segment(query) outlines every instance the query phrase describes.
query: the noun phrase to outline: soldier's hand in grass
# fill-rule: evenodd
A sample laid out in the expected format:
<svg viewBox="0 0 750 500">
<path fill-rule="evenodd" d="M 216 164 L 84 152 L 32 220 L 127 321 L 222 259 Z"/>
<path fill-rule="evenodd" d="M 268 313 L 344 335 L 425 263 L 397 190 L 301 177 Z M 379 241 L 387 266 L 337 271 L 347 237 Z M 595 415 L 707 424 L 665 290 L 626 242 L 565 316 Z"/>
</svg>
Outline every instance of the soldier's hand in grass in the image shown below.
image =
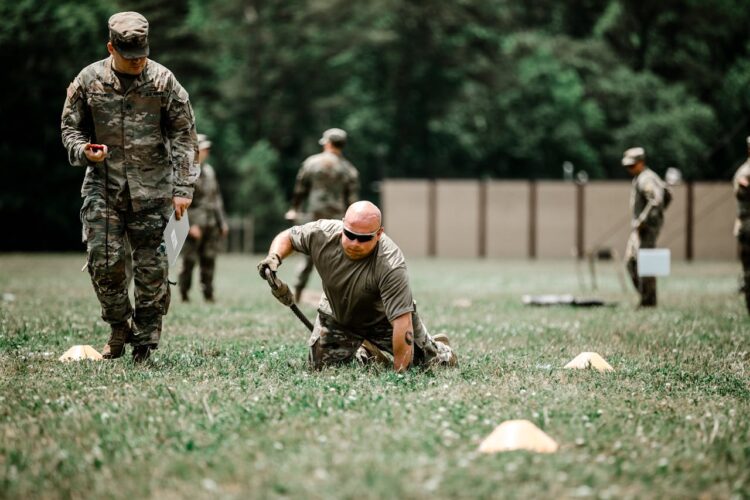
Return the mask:
<svg viewBox="0 0 750 500">
<path fill-rule="evenodd" d="M 276 272 L 281 264 L 281 260 L 280 256 L 275 253 L 270 253 L 256 266 L 262 279 L 267 279 L 266 272 L 267 268 L 271 273 L 274 278 L 276 273 Z"/>
<path fill-rule="evenodd" d="M 175 216 L 177 220 L 180 220 L 190 205 L 193 199 L 176 196 L 172 198 L 172 202 L 175 212 Z"/>
<path fill-rule="evenodd" d="M 108 150 L 107 146 L 105 145 L 87 143 L 84 147 L 84 154 L 88 160 L 95 163 L 99 163 L 105 160 L 107 156 Z"/>
<path fill-rule="evenodd" d="M 226 223 L 222 223 L 221 226 L 221 235 L 222 237 L 226 237 L 227 236 L 229 232 L 229 228 L 227 224 Z"/>
<path fill-rule="evenodd" d="M 196 224 L 190 226 L 189 233 L 188 233 L 190 237 L 197 240 L 201 239 L 202 235 L 202 232 L 200 226 Z"/>
</svg>

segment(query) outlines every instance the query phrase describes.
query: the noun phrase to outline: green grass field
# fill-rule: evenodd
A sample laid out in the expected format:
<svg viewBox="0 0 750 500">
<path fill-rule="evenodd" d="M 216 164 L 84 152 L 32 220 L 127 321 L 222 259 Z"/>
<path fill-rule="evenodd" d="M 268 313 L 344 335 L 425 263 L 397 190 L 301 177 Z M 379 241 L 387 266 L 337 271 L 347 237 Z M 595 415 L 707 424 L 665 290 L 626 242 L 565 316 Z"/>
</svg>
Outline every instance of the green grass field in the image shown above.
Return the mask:
<svg viewBox="0 0 750 500">
<path fill-rule="evenodd" d="M 486 498 L 741 498 L 750 496 L 750 324 L 737 290 L 738 263 L 674 263 L 672 276 L 659 281 L 660 307 L 654 310 L 635 310 L 636 295 L 622 292 L 613 265 L 599 264 L 599 297 L 619 302 L 614 308 L 524 307 L 522 293 L 570 293 L 587 296 L 573 262 L 410 260 L 413 290 L 429 330 L 448 333 L 459 355 L 460 368 L 409 372 L 403 376 L 374 367 L 348 366 L 310 374 L 305 365 L 307 332 L 289 310 L 278 304 L 254 271 L 258 257 L 221 256 L 217 271 L 218 304 L 205 305 L 194 288 L 191 305 L 174 301 L 165 322 L 162 344 L 149 366 L 134 366 L 128 357 L 110 362 L 61 363 L 56 359 L 73 344 L 90 344 L 100 351 L 108 335 L 80 255 L 0 256 L 0 293 L 14 293 L 15 300 L 0 301 L 0 497 L 5 498 Z M 498 424 L 509 419 L 529 419 L 560 443 L 559 452 L 547 455 L 517 452 L 487 455 L 476 452 L 479 444 Z M 561 369 L 582 350 L 599 352 L 616 370 L 612 373 Z M 281 268 L 281 276 L 289 281 L 296 267 L 290 261 Z M 315 307 L 304 303 L 302 308 L 312 319 Z"/>
</svg>

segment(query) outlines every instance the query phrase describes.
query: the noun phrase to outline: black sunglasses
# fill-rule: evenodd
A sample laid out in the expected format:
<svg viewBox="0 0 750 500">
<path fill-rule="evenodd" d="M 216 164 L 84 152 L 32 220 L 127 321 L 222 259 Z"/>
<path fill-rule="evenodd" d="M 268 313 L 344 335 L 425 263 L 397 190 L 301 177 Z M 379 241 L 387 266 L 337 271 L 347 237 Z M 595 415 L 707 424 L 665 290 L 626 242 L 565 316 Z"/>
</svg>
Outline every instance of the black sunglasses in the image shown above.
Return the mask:
<svg viewBox="0 0 750 500">
<path fill-rule="evenodd" d="M 362 234 L 354 233 L 350 231 L 343 227 L 343 233 L 348 239 L 353 241 L 356 240 L 363 243 L 371 241 L 377 235 L 381 228 L 372 233 L 366 234 Z"/>
</svg>

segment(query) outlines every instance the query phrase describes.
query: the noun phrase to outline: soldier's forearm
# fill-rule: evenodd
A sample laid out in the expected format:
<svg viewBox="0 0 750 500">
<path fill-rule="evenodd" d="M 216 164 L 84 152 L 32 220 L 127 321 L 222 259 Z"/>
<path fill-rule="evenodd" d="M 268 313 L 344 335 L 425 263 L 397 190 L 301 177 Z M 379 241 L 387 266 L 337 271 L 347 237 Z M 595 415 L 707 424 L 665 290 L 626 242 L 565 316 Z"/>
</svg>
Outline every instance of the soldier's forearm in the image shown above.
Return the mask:
<svg viewBox="0 0 750 500">
<path fill-rule="evenodd" d="M 280 233 L 275 237 L 270 246 L 269 250 L 269 254 L 273 253 L 279 256 L 280 259 L 284 259 L 293 253 L 293 248 L 290 235 L 289 234 L 289 230 L 285 230 Z"/>
</svg>

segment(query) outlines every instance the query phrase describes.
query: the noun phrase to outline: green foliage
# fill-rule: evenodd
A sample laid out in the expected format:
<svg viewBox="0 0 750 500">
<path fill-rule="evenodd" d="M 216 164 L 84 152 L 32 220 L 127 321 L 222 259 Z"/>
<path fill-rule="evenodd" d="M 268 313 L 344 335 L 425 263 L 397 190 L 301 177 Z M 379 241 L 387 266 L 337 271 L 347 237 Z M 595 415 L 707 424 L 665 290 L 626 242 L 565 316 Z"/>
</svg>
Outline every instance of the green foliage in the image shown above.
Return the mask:
<svg viewBox="0 0 750 500">
<path fill-rule="evenodd" d="M 255 233 L 254 248 L 262 249 L 267 247 L 274 236 L 284 225 L 282 216 L 286 208 L 284 196 L 275 174 L 279 163 L 279 155 L 267 141 L 259 141 L 251 148 L 237 161 L 235 176 L 237 180 L 233 192 L 235 212 L 245 215 L 251 215 L 254 221 Z"/>
<path fill-rule="evenodd" d="M 748 133 L 749 102 L 745 91 L 750 75 L 746 26 L 750 23 L 750 0 L 674 0 L 645 3 L 635 0 L 588 0 L 520 2 L 504 0 L 437 2 L 310 0 L 251 2 L 244 0 L 152 0 L 62 1 L 21 0 L 1 3 L 0 54 L 7 66 L 0 106 L 9 118 L 0 123 L 0 161 L 11 168 L 0 196 L 0 218 L 13 223 L 0 248 L 74 248 L 77 244 L 80 171 L 67 167 L 57 125 L 66 85 L 84 65 L 106 56 L 106 19 L 117 10 L 140 10 L 150 20 L 152 57 L 172 69 L 190 94 L 200 130 L 213 140 L 212 160 L 222 181 L 236 182 L 234 162 L 254 145 L 265 141 L 279 155 L 272 175 L 284 200 L 290 199 L 295 174 L 303 158 L 320 150 L 316 142 L 322 130 L 334 126 L 346 128 L 352 137 L 346 153 L 360 171 L 364 197 L 376 200 L 375 182 L 387 177 L 463 177 L 560 178 L 560 165 L 567 160 L 594 178 L 623 177 L 618 160 L 625 147 L 645 145 L 657 171 L 672 165 L 683 170 L 687 178 L 727 180 L 746 153 L 743 139 Z M 226 206 L 233 212 L 243 203 L 231 188 L 227 190 Z M 35 125 L 33 133 L 18 124 L 21 116 Z M 29 231 L 28 227 L 46 228 L 45 238 Z"/>
</svg>

